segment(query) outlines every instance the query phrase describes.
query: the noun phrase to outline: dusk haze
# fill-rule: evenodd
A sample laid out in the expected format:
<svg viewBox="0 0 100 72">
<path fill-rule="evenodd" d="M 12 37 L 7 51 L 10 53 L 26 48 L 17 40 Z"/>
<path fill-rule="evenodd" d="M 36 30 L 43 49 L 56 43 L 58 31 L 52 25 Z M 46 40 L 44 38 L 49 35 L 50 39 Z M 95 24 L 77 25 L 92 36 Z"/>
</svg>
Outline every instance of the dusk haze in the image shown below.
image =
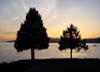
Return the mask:
<svg viewBox="0 0 100 72">
<path fill-rule="evenodd" d="M 45 27 L 47 28 L 48 36 L 51 37 L 56 38 L 60 38 L 61 35 L 63 30 L 72 23 L 73 24 L 77 26 L 81 32 L 82 38 L 93 38 L 100 37 L 100 5 L 100 0 L 0 0 L 0 41 L 15 40 L 16 38 L 16 34 L 18 30 L 19 29 L 21 24 L 25 19 L 26 14 L 29 10 L 29 8 L 34 7 L 38 10 L 42 17 L 43 22 Z"/>
<path fill-rule="evenodd" d="M 100 72 L 100 0 L 0 0 L 0 72 L 82 72 L 92 72 L 90 71 Z"/>
</svg>

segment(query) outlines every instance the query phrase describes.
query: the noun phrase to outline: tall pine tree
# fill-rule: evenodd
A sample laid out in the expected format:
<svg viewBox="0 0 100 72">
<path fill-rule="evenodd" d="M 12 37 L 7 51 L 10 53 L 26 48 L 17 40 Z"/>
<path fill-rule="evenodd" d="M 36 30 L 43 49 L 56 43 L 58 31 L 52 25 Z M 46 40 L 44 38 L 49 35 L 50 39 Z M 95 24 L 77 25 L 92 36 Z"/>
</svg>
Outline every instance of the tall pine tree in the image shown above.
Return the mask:
<svg viewBox="0 0 100 72">
<path fill-rule="evenodd" d="M 34 8 L 30 8 L 30 9 L 26 16 L 26 21 L 25 19 L 24 23 L 22 23 L 20 28 L 18 32 L 17 31 L 17 36 L 14 46 L 17 50 L 18 51 L 22 51 L 26 49 L 31 49 L 31 57 L 34 61 L 35 58 L 34 57 L 34 49 L 39 49 L 39 50 L 43 49 L 47 49 L 49 45 L 48 46 L 49 40 L 49 39 L 47 35 L 45 27 L 43 26 L 43 22 L 40 15 L 36 9 Z"/>
</svg>

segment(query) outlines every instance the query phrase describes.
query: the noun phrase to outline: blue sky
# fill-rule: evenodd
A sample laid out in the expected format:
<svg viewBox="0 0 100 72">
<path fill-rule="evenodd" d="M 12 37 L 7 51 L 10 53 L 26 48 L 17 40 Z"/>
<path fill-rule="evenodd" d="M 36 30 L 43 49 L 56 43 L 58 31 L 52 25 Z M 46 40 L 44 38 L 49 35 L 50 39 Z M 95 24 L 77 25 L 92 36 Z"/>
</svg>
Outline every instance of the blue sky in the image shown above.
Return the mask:
<svg viewBox="0 0 100 72">
<path fill-rule="evenodd" d="M 72 23 L 76 25 L 79 29 L 81 32 L 83 38 L 90 37 L 99 37 L 100 35 L 100 7 L 100 0 L 0 0 L 0 40 L 7 39 L 15 39 L 16 37 L 16 33 L 19 28 L 21 23 L 24 22 L 26 14 L 28 11 L 30 7 L 34 7 L 38 10 L 42 17 L 44 25 L 47 28 L 48 36 L 53 37 L 60 37 L 60 34 L 61 36 L 63 30 Z"/>
</svg>

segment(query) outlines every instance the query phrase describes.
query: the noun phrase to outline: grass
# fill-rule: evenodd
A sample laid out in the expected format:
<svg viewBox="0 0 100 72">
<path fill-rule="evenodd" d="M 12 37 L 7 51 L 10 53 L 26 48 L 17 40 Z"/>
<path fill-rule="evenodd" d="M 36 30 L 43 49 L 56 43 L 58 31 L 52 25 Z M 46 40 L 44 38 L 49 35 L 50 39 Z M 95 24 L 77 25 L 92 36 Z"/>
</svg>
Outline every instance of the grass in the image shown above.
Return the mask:
<svg viewBox="0 0 100 72">
<path fill-rule="evenodd" d="M 99 72 L 100 70 L 100 59 L 39 59 L 35 60 L 21 60 L 9 63 L 1 63 L 0 66 L 0 72 L 65 72 L 69 71 L 70 72 L 74 70 L 76 72 L 76 71 L 81 72 L 89 70 L 94 70 L 95 72 L 97 71 Z"/>
</svg>

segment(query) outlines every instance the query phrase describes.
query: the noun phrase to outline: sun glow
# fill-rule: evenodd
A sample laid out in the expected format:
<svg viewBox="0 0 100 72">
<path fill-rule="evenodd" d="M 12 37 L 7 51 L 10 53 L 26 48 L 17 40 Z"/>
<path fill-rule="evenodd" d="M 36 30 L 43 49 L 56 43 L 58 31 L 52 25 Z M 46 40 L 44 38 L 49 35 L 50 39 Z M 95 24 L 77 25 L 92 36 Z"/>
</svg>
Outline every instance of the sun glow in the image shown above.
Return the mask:
<svg viewBox="0 0 100 72">
<path fill-rule="evenodd" d="M 44 25 L 47 30 L 47 33 L 49 37 L 58 38 L 62 35 L 63 30 L 65 30 L 72 22 L 72 24 L 77 26 L 80 31 L 82 39 L 83 38 L 93 38 L 100 37 L 100 5 L 100 0 L 93 0 L 95 1 L 87 0 L 55 0 L 49 0 L 51 1 L 45 0 L 22 0 L 24 1 L 18 0 L 17 1 L 15 0 L 8 1 L 4 0 L 0 0 L 0 8 L 2 8 L 2 10 L 0 12 L 0 41 L 11 40 L 15 39 L 16 37 L 16 32 L 19 30 L 20 26 L 21 23 L 24 22 L 26 14 L 28 11 L 30 7 L 35 7 L 38 11 L 42 17 Z"/>
<path fill-rule="evenodd" d="M 2 41 L 15 40 L 16 36 L 16 34 L 1 34 L 0 37 L 0 43 Z"/>
</svg>

